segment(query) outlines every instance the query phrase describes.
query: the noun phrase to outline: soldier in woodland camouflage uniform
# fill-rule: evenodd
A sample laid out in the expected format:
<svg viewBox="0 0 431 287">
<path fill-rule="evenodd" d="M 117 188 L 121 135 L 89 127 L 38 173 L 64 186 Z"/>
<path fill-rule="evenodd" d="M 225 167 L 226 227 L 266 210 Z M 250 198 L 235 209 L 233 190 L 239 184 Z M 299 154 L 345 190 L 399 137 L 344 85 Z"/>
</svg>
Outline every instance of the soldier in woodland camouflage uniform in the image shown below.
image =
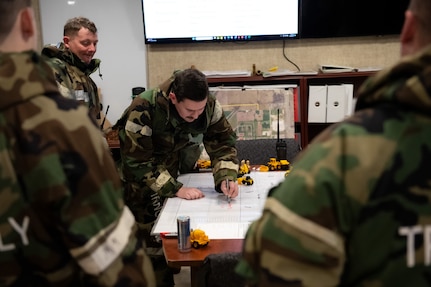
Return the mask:
<svg viewBox="0 0 431 287">
<path fill-rule="evenodd" d="M 97 29 L 94 23 L 88 19 L 83 17 L 75 17 L 67 21 L 64 27 L 64 31 L 63 42 L 56 46 L 50 45 L 44 47 L 41 53 L 49 58 L 48 62 L 54 70 L 55 76 L 61 92 L 65 97 L 74 99 L 86 104 L 89 108 L 92 114 L 95 119 L 100 119 L 101 106 L 96 83 L 91 79 L 90 75 L 99 70 L 100 63 L 100 59 L 92 59 L 96 52 L 98 42 Z"/>
<path fill-rule="evenodd" d="M 235 197 L 239 194 L 236 179 L 238 168 L 237 152 L 235 147 L 236 135 L 224 115 L 220 104 L 214 97 L 209 95 L 208 86 L 205 75 L 194 69 L 188 69 L 176 73 L 166 82 L 156 89 L 146 91 L 137 96 L 114 127 L 119 129 L 119 134 L 122 160 L 121 167 L 124 183 L 126 204 L 130 207 L 141 227 L 148 246 L 160 247 L 159 243 L 151 242 L 149 235 L 151 228 L 161 209 L 165 198 L 176 196 L 187 199 L 195 199 L 203 197 L 203 192 L 196 188 L 183 186 L 177 179 L 179 173 L 188 172 L 192 170 L 200 154 L 199 146 L 196 140 L 199 136 L 203 136 L 203 143 L 211 159 L 213 169 L 214 183 L 216 190 Z M 165 283 L 158 279 L 159 286 L 166 286 L 172 285 L 171 276 L 167 273 Z M 230 190 L 226 190 L 226 184 L 220 184 L 230 178 Z M 156 276 L 159 269 L 155 266 Z M 165 262 L 163 256 L 161 264 Z"/>
<path fill-rule="evenodd" d="M 35 51 L 37 44 L 36 27 L 30 0 L 0 0 L 0 243 L 0 286 L 33 287 L 62 286 L 155 286 L 155 278 L 151 263 L 136 239 L 136 225 L 133 215 L 122 199 L 121 184 L 116 168 L 98 129 L 90 119 L 88 109 L 74 100 L 66 99 L 60 94 L 51 69 Z"/>
<path fill-rule="evenodd" d="M 243 259 L 236 270 L 249 280 L 250 286 L 360 286 L 364 287 L 405 286 L 423 287 L 431 285 L 431 82 L 431 0 L 411 0 L 401 35 L 402 59 L 397 65 L 370 78 L 361 88 L 354 116 L 341 123 L 333 125 L 316 138 L 296 161 L 295 167 L 283 183 L 270 191 L 261 218 L 252 224 L 247 233 L 243 253 Z"/>
</svg>

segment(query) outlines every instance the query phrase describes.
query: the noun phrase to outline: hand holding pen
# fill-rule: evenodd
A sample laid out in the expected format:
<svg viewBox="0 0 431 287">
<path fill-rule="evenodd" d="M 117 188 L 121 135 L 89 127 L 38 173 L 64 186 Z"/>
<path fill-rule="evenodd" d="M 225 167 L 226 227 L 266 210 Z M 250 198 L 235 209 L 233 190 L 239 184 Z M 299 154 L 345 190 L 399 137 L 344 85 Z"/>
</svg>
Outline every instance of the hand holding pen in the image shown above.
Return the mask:
<svg viewBox="0 0 431 287">
<path fill-rule="evenodd" d="M 226 190 L 227 190 L 226 194 L 228 203 L 232 202 L 231 201 L 230 188 L 229 179 L 226 179 Z"/>
<path fill-rule="evenodd" d="M 238 195 L 238 186 L 236 182 L 228 179 L 227 179 L 222 182 L 222 188 L 221 188 L 223 192 L 226 196 L 228 201 L 229 204 L 232 198 L 236 198 Z"/>
</svg>

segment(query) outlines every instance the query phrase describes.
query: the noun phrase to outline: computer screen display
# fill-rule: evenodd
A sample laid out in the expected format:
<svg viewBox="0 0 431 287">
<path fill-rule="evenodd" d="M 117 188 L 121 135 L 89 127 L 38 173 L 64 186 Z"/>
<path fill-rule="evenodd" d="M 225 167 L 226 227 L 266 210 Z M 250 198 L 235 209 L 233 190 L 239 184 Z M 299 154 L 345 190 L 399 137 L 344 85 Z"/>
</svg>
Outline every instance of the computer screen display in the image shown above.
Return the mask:
<svg viewBox="0 0 431 287">
<path fill-rule="evenodd" d="M 167 43 L 210 42 L 221 42 L 290 39 L 298 37 L 299 29 L 299 0 L 196 0 L 142 0 L 142 7 L 144 26 L 145 40 L 146 44 Z"/>
<path fill-rule="evenodd" d="M 300 38 L 307 38 L 349 37 L 362 36 L 373 36 L 396 35 L 400 34 L 404 20 L 404 14 L 410 0 L 301 0 L 300 15 Z"/>
</svg>

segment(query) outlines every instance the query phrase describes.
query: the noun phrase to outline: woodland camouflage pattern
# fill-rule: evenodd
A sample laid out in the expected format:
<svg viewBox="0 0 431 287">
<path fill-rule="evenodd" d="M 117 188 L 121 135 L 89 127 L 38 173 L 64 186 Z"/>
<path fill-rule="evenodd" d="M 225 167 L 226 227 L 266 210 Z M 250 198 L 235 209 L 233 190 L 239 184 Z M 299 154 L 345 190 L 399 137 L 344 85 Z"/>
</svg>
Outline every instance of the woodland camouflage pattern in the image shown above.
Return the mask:
<svg viewBox="0 0 431 287">
<path fill-rule="evenodd" d="M 360 286 L 364 287 L 405 286 L 431 286 L 431 172 L 431 46 L 424 53 L 404 60 L 389 70 L 381 72 L 362 86 L 356 108 L 357 112 L 353 117 L 341 123 L 333 125 L 308 146 L 297 160 L 293 170 L 281 185 L 271 190 L 261 218 L 252 224 L 247 233 L 242 260 L 236 270 L 248 279 L 251 286 Z"/>
<path fill-rule="evenodd" d="M 135 215 L 139 223 L 149 223 L 155 220 L 165 197 L 173 197 L 183 184 L 177 181 L 180 162 L 180 151 L 191 145 L 191 139 L 203 134 L 203 142 L 212 162 L 215 186 L 219 186 L 224 179 L 228 178 L 232 180 L 236 179 L 238 168 L 237 152 L 235 147 L 236 135 L 224 115 L 220 104 L 213 96 L 209 96 L 205 110 L 195 122 L 188 123 L 181 119 L 175 108 L 170 102 L 168 95 L 170 91 L 170 85 L 174 79 L 174 75 L 157 89 L 146 91 L 136 97 L 115 126 L 119 128 L 122 162 L 121 167 L 123 178 L 127 185 L 126 192 L 131 189 L 137 198 L 133 203 L 139 210 Z M 187 157 L 194 157 L 191 153 Z"/>
<path fill-rule="evenodd" d="M 155 286 L 154 274 L 149 259 L 141 249 L 136 253 L 137 242 L 135 234 L 136 226 L 133 216 L 123 202 L 119 177 L 111 156 L 97 126 L 90 121 L 87 108 L 75 101 L 67 99 L 60 95 L 50 67 L 34 52 L 0 54 L 0 286 L 62 286 Z"/>
<path fill-rule="evenodd" d="M 83 62 L 74 54 L 70 50 L 66 49 L 62 42 L 58 47 L 51 45 L 45 46 L 42 51 L 42 55 L 48 57 L 48 63 L 54 71 L 56 81 L 63 96 L 83 102 L 85 102 L 92 114 L 96 119 L 100 119 L 100 101 L 97 86 L 91 78 L 90 75 L 99 69 L 100 63 L 100 59 L 94 59 L 88 64 Z"/>
</svg>

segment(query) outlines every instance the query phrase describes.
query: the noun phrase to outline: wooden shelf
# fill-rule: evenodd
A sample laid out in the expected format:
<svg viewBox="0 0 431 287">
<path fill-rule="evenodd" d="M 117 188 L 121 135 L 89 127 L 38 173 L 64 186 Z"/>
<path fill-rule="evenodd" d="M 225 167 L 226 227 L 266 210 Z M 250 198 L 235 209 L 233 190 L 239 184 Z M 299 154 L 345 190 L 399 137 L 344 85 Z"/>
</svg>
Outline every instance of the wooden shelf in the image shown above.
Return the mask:
<svg viewBox="0 0 431 287">
<path fill-rule="evenodd" d="M 225 86 L 260 85 L 266 85 L 293 84 L 298 86 L 300 98 L 300 121 L 295 123 L 295 132 L 299 132 L 301 135 L 301 145 L 304 149 L 313 138 L 332 123 L 308 124 L 308 107 L 309 87 L 310 85 L 347 84 L 354 84 L 354 96 L 356 96 L 358 89 L 367 78 L 375 74 L 376 72 L 372 72 L 356 72 L 334 73 L 319 73 L 315 75 L 285 76 L 269 77 L 265 78 L 261 76 L 239 77 L 224 77 L 216 78 L 212 77 L 207 79 L 210 87 Z"/>
<path fill-rule="evenodd" d="M 325 74 L 321 73 L 314 75 L 288 76 L 266 77 L 261 76 L 239 77 L 223 77 L 217 78 L 211 77 L 207 79 L 209 86 L 213 87 L 222 86 L 262 85 L 269 85 L 290 84 L 295 85 L 299 88 L 300 102 L 300 118 L 299 122 L 295 122 L 295 132 L 301 133 L 301 144 L 302 148 L 305 148 L 313 138 L 332 123 L 308 123 L 308 109 L 309 85 L 346 84 L 354 84 L 354 96 L 356 96 L 359 88 L 366 79 L 377 72 L 347 72 L 345 73 L 331 73 Z M 108 144 L 111 149 L 119 149 L 119 140 L 111 139 L 108 140 Z"/>
</svg>

